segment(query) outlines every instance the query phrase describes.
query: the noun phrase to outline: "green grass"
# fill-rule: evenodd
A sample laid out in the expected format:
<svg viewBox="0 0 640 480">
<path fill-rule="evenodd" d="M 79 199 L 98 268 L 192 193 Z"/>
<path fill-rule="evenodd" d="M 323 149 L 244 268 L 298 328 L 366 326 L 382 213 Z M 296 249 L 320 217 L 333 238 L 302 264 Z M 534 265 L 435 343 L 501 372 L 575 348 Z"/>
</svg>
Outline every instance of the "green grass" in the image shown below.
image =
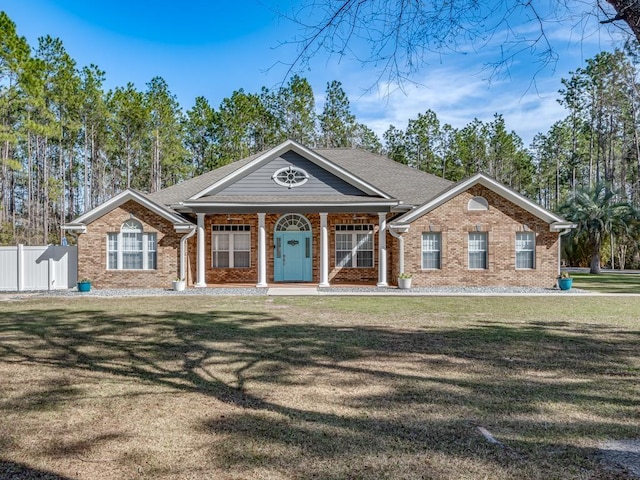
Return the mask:
<svg viewBox="0 0 640 480">
<path fill-rule="evenodd" d="M 576 288 L 604 293 L 640 294 L 640 274 L 604 273 L 598 274 L 576 273 L 571 275 L 574 278 L 573 285 Z"/>
<path fill-rule="evenodd" d="M 602 464 L 596 449 L 602 440 L 638 437 L 640 390 L 640 298 L 550 297 L 439 298 L 321 297 L 174 297 L 109 299 L 87 298 L 46 299 L 0 303 L 0 478 L 105 479 L 257 478 L 387 479 L 629 479 L 624 471 Z M 476 428 L 485 426 L 504 446 L 491 445 Z"/>
</svg>

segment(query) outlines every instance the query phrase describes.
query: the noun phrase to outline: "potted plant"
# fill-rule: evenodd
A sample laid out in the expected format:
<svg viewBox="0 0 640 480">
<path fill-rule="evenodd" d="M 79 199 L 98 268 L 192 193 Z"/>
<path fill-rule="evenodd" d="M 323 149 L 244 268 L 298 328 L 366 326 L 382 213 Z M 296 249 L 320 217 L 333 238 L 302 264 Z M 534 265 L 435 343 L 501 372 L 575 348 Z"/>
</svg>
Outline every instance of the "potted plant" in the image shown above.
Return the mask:
<svg viewBox="0 0 640 480">
<path fill-rule="evenodd" d="M 79 292 L 90 292 L 91 288 L 91 280 L 85 278 L 78 281 L 77 286 Z"/>
<path fill-rule="evenodd" d="M 563 271 L 561 274 L 558 278 L 558 287 L 562 290 L 567 290 L 571 289 L 573 280 L 570 275 L 569 272 Z"/>
<path fill-rule="evenodd" d="M 173 290 L 176 291 L 184 291 L 186 286 L 186 283 L 184 279 L 180 278 L 176 278 L 173 282 Z"/>
<path fill-rule="evenodd" d="M 398 274 L 398 287 L 401 289 L 411 289 L 412 274 L 405 272 Z"/>
</svg>

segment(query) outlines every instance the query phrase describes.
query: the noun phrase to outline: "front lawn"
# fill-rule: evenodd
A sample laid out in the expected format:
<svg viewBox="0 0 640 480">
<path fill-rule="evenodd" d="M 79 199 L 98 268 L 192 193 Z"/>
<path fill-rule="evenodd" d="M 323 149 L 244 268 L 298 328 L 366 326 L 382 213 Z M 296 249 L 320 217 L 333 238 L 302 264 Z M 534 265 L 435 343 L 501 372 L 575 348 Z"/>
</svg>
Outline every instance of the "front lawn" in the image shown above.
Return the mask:
<svg viewBox="0 0 640 480">
<path fill-rule="evenodd" d="M 574 277 L 573 286 L 585 290 L 606 293 L 640 294 L 640 274 L 632 273 L 614 273 L 606 272 L 595 275 L 587 273 L 575 273 L 571 275 Z"/>
<path fill-rule="evenodd" d="M 596 451 L 602 440 L 639 437 L 640 371 L 640 298 L 552 297 L 437 298 L 327 297 L 201 297 L 173 296 L 169 298 L 58 298 L 0 303 L 0 478 L 103 479 L 273 479 L 277 478 L 366 479 L 617 479 L 630 478 L 621 470 L 604 466 Z M 502 445 L 490 444 L 476 427 L 485 427 Z"/>
</svg>

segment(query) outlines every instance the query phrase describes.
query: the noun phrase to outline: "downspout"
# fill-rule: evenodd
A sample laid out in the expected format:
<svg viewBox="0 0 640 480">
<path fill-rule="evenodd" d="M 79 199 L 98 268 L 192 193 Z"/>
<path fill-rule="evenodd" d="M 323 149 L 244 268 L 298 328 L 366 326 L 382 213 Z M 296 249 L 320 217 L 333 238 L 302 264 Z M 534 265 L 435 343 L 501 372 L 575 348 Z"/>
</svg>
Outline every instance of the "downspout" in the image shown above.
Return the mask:
<svg viewBox="0 0 640 480">
<path fill-rule="evenodd" d="M 563 236 L 571 232 L 572 228 L 567 228 L 561 231 L 560 231 L 558 239 L 558 259 L 557 276 L 559 277 L 561 273 L 561 254 L 562 240 L 562 236 Z"/>
<path fill-rule="evenodd" d="M 180 280 L 186 280 L 186 264 L 187 244 L 187 240 L 192 237 L 193 237 L 197 230 L 195 226 L 193 226 L 190 231 L 181 238 L 180 243 Z"/>
<path fill-rule="evenodd" d="M 400 234 L 406 233 L 409 229 L 409 225 L 389 225 L 388 229 L 390 233 L 393 237 L 398 239 L 399 258 L 398 261 L 399 274 L 404 273 L 405 264 L 404 255 L 404 237 Z"/>
</svg>

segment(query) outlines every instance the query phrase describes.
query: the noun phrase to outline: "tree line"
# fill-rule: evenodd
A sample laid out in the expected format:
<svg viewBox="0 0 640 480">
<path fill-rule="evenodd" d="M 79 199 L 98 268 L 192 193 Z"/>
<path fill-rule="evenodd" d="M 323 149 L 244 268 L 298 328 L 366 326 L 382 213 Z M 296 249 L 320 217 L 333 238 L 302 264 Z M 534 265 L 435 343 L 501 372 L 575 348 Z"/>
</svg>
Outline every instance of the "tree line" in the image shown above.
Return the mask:
<svg viewBox="0 0 640 480">
<path fill-rule="evenodd" d="M 251 94 L 239 88 L 214 108 L 205 97 L 197 97 L 192 108 L 184 110 L 161 77 L 153 77 L 141 91 L 132 84 L 105 90 L 105 73 L 96 65 L 79 67 L 56 37 L 42 36 L 33 50 L 17 31 L 16 26 L 4 12 L 0 12 L 0 244 L 60 242 L 60 225 L 127 188 L 152 192 L 292 139 L 312 147 L 360 148 L 385 155 L 398 162 L 455 181 L 482 171 L 555 212 L 576 193 L 603 182 L 614 193 L 614 200 L 640 205 L 640 140 L 638 136 L 640 104 L 637 52 L 629 46 L 623 50 L 600 53 L 563 81 L 558 101 L 566 107 L 568 116 L 554 124 L 548 132 L 538 134 L 528 149 L 516 133 L 507 130 L 503 116 L 497 113 L 490 122 L 474 119 L 462 129 L 441 122 L 431 109 L 408 121 L 405 129 L 391 125 L 379 139 L 374 131 L 356 119 L 340 81 L 328 81 L 322 107 L 318 109 L 314 92 L 306 78 L 293 75 L 285 85 Z M 577 248 L 567 252 L 572 262 L 584 264 L 588 255 Z M 636 249 L 630 240 L 627 244 L 628 259 L 632 259 Z"/>
</svg>

